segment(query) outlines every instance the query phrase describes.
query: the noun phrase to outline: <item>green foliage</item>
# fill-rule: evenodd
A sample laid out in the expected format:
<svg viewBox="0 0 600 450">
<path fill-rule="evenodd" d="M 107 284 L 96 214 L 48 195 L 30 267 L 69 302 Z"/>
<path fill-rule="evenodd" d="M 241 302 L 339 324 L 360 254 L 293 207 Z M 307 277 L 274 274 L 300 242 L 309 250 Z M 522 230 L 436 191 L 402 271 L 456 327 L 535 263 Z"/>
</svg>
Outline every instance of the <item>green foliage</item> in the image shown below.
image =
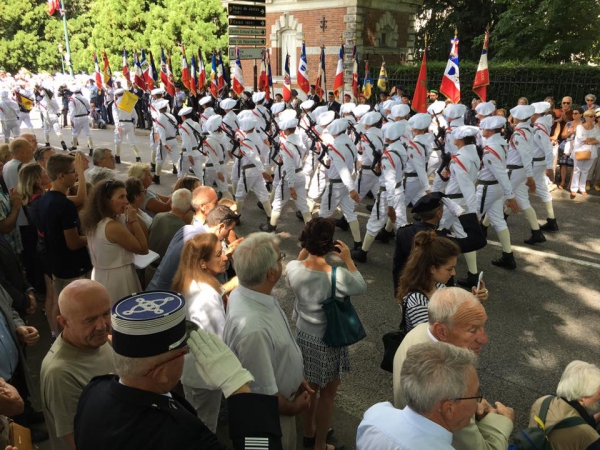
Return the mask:
<svg viewBox="0 0 600 450">
<path fill-rule="evenodd" d="M 553 96 L 558 102 L 564 95 L 572 96 L 575 104 L 579 103 L 583 104 L 585 95 L 592 93 L 599 94 L 600 67 L 575 64 L 550 65 L 537 62 L 527 63 L 516 61 L 508 61 L 500 63 L 489 62 L 490 82 L 487 99 L 496 101 L 499 107 L 512 108 L 520 97 L 527 97 L 530 102 L 541 101 L 548 96 Z M 397 84 L 402 84 L 408 92 L 413 93 L 419 73 L 420 64 L 400 66 L 389 66 L 389 72 L 390 86 Z M 477 68 L 477 63 L 460 62 L 461 93 L 462 102 L 468 105 L 475 94 L 471 89 Z M 439 90 L 446 63 L 445 61 L 435 62 L 430 61 L 427 66 L 428 72 L 428 88 Z"/>
<path fill-rule="evenodd" d="M 180 43 L 185 44 L 188 60 L 202 47 L 205 63 L 209 61 L 211 51 L 221 48 L 227 60 L 227 14 L 219 0 L 127 0 L 65 0 L 73 68 L 75 73 L 83 71 L 89 73 L 93 71 L 93 54 L 97 53 L 100 61 L 101 51 L 106 51 L 113 71 L 120 70 L 122 63 L 122 48 L 126 47 L 129 57 L 129 65 L 133 65 L 133 50 L 152 50 L 158 68 L 161 48 L 172 55 L 172 65 L 177 78 L 181 65 Z M 62 18 L 58 12 L 52 17 L 47 14 L 46 2 L 38 0 L 4 0 L 0 5 L 0 65 L 10 72 L 17 72 L 22 66 L 33 72 L 44 70 L 52 72 L 61 70 L 61 62 L 57 45 L 64 42 Z"/>
</svg>

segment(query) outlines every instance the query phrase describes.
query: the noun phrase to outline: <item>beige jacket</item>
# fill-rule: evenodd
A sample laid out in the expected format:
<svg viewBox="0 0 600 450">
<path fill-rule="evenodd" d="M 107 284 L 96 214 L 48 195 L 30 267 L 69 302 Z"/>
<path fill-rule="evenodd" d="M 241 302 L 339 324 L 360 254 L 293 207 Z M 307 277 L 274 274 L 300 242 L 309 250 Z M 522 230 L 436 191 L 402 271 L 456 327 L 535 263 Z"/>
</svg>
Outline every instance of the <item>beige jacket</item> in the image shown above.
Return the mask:
<svg viewBox="0 0 600 450">
<path fill-rule="evenodd" d="M 506 450 L 508 446 L 508 440 L 513 428 L 513 422 L 509 419 L 498 414 L 490 413 L 482 420 L 476 421 L 474 417 L 466 428 L 454 433 L 452 445 L 456 450 Z M 410 347 L 417 344 L 437 341 L 428 331 L 429 323 L 424 323 L 417 326 L 407 334 L 396 353 L 393 364 L 393 379 L 394 401 L 395 408 L 403 409 L 406 405 L 400 386 L 400 375 L 403 362 Z"/>
</svg>

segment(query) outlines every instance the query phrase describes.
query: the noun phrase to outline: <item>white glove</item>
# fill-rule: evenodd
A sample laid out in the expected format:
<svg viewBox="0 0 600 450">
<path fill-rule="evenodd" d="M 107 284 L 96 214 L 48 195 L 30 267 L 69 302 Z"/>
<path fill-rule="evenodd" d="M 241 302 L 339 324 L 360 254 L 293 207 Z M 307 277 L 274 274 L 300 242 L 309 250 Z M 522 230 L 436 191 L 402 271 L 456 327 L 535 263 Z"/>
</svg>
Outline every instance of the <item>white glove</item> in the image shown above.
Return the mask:
<svg viewBox="0 0 600 450">
<path fill-rule="evenodd" d="M 242 367 L 238 359 L 222 340 L 213 333 L 200 329 L 191 333 L 187 343 L 195 359 L 195 366 L 201 378 L 207 385 L 215 390 L 220 389 L 227 398 L 244 385 L 250 382 L 254 381 L 252 374 Z"/>
<path fill-rule="evenodd" d="M 458 203 L 457 203 L 446 197 L 442 198 L 443 203 L 445 208 L 448 209 L 453 216 L 458 217 L 466 212 L 465 211 Z"/>
</svg>

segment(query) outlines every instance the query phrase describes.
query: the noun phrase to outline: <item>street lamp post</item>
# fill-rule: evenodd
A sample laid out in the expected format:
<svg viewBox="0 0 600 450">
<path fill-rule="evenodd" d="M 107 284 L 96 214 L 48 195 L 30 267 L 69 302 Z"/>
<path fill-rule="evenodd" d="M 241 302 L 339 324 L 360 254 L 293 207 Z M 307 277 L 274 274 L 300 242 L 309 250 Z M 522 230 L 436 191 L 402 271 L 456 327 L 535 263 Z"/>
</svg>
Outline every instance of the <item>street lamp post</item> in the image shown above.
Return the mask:
<svg viewBox="0 0 600 450">
<path fill-rule="evenodd" d="M 63 22 L 64 33 L 65 37 L 66 51 L 65 59 L 69 70 L 70 75 L 73 76 L 73 72 L 71 60 L 71 55 L 69 41 L 68 31 L 67 24 L 66 11 L 64 5 L 64 0 L 60 0 L 60 11 L 62 16 Z M 64 67 L 63 70 L 64 73 Z"/>
</svg>

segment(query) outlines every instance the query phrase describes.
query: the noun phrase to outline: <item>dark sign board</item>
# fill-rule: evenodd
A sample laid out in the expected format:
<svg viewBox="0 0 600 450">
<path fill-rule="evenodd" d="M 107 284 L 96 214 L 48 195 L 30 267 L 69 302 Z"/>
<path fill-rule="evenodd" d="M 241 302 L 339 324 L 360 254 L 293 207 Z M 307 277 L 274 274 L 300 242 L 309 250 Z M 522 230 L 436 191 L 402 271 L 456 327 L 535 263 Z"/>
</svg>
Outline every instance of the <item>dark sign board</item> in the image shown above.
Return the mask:
<svg viewBox="0 0 600 450">
<path fill-rule="evenodd" d="M 266 10 L 265 6 L 257 5 L 251 5 L 232 3 L 228 3 L 228 14 L 231 16 L 259 17 L 266 17 Z"/>
<path fill-rule="evenodd" d="M 229 25 L 234 26 L 249 26 L 264 27 L 266 26 L 266 22 L 265 20 L 255 19 L 245 19 L 233 18 L 229 18 Z"/>
</svg>

